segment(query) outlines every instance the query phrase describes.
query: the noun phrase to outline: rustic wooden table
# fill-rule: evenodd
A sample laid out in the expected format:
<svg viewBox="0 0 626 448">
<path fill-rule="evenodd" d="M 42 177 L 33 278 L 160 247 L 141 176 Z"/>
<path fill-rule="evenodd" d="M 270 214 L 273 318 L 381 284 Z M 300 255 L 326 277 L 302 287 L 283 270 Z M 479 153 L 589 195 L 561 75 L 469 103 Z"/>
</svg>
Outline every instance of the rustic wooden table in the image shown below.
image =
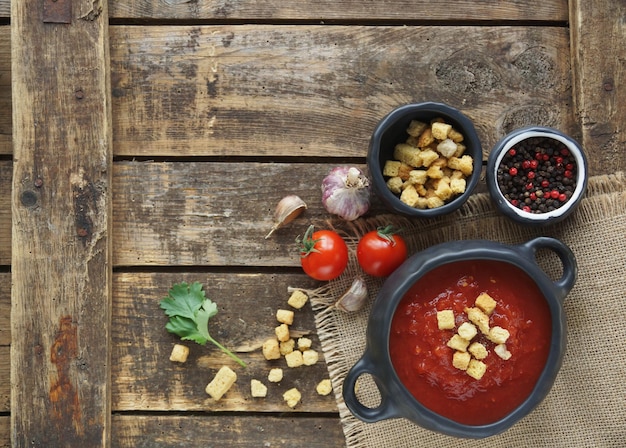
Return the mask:
<svg viewBox="0 0 626 448">
<path fill-rule="evenodd" d="M 535 123 L 559 128 L 577 138 L 587 151 L 592 175 L 625 171 L 626 91 L 620 83 L 626 79 L 626 2 L 611 0 L 456 1 L 392 0 L 383 2 L 343 1 L 168 1 L 44 0 L 37 2 L 0 0 L 0 446 L 264 446 L 341 446 L 345 444 L 334 398 L 315 394 L 315 384 L 328 375 L 324 363 L 287 371 L 282 384 L 271 384 L 267 399 L 250 397 L 249 379 L 265 379 L 270 365 L 255 346 L 274 330 L 276 309 L 285 307 L 288 286 L 311 287 L 318 285 L 301 273 L 293 239 L 311 223 L 322 225 L 327 216 L 320 202 L 319 183 L 330 168 L 344 162 L 364 166 L 369 137 L 378 119 L 399 104 L 429 100 L 455 105 L 474 120 L 486 154 L 499 138 L 516 127 Z M 239 382 L 220 402 L 213 402 L 203 390 L 219 365 L 235 365 L 213 347 L 191 346 L 190 360 L 183 366 L 167 360 L 175 338 L 164 330 L 165 317 L 157 304 L 174 282 L 201 281 L 220 309 L 211 326 L 212 334 L 227 346 L 240 348 L 249 368 L 238 370 Z M 300 195 L 310 207 L 298 223 L 265 240 L 274 205 L 291 192 Z M 308 333 L 319 350 L 312 311 L 308 306 L 296 315 L 295 329 Z M 287 408 L 280 395 L 289 387 L 298 387 L 304 395 L 296 409 Z"/>
</svg>

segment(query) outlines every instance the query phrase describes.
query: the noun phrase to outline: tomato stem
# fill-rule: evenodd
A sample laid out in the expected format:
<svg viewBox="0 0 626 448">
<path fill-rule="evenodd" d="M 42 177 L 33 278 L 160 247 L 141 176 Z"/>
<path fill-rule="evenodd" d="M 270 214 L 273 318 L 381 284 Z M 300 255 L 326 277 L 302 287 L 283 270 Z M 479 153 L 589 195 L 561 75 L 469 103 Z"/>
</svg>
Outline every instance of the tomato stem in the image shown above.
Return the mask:
<svg viewBox="0 0 626 448">
<path fill-rule="evenodd" d="M 313 239 L 312 236 L 314 229 L 314 225 L 310 225 L 304 235 L 304 236 L 301 240 L 299 236 L 296 238 L 296 242 L 300 247 L 300 254 L 302 258 L 307 257 L 310 253 L 315 252 L 319 253 L 319 250 L 315 249 L 315 244 L 321 240 L 319 239 Z"/>
<path fill-rule="evenodd" d="M 381 226 L 377 228 L 377 233 L 379 237 L 387 241 L 392 245 L 395 245 L 396 243 L 394 236 L 395 234 L 399 232 L 394 229 L 393 225 L 389 225 L 385 227 Z"/>
</svg>

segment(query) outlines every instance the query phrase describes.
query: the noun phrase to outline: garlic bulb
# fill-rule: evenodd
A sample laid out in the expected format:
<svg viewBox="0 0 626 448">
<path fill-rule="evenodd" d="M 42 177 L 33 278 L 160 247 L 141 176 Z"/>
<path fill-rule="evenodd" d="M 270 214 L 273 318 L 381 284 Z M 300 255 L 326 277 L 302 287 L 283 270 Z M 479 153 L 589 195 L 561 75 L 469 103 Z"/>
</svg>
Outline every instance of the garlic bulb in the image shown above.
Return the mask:
<svg viewBox="0 0 626 448">
<path fill-rule="evenodd" d="M 328 212 L 335 214 L 348 221 L 353 221 L 367 212 L 370 205 L 370 181 L 361 170 L 355 167 L 342 166 L 332 169 L 322 182 L 322 203 Z"/>
<path fill-rule="evenodd" d="M 307 207 L 306 203 L 301 198 L 296 195 L 290 195 L 283 198 L 278 204 L 275 210 L 274 217 L 274 222 L 273 226 L 269 232 L 265 237 L 266 240 L 272 235 L 275 230 L 290 222 L 302 213 Z"/>
<path fill-rule="evenodd" d="M 360 277 L 356 277 L 349 289 L 343 296 L 338 299 L 334 306 L 339 309 L 345 312 L 352 312 L 360 310 L 365 304 L 368 297 L 368 290 L 365 281 Z"/>
</svg>

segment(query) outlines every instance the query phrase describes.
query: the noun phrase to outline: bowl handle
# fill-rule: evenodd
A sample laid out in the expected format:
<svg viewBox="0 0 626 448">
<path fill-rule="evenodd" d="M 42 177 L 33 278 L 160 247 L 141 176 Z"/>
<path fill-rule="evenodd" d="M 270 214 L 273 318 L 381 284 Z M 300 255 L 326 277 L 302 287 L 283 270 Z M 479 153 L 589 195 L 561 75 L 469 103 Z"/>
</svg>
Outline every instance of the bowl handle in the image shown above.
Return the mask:
<svg viewBox="0 0 626 448">
<path fill-rule="evenodd" d="M 354 416 L 367 423 L 371 423 L 400 416 L 392 403 L 388 398 L 383 384 L 377 376 L 374 368 L 375 364 L 369 360 L 366 353 L 349 371 L 344 380 L 342 393 L 345 403 Z M 377 407 L 371 408 L 364 405 L 357 398 L 355 389 L 358 378 L 364 374 L 370 374 L 379 390 L 381 401 Z"/>
<path fill-rule="evenodd" d="M 549 237 L 538 237 L 527 242 L 519 246 L 532 261 L 536 263 L 535 255 L 538 249 L 549 249 L 555 252 L 561 261 L 563 268 L 563 273 L 560 279 L 553 282 L 558 299 L 562 301 L 572 289 L 576 281 L 577 275 L 577 265 L 575 257 L 570 248 L 559 240 Z"/>
</svg>

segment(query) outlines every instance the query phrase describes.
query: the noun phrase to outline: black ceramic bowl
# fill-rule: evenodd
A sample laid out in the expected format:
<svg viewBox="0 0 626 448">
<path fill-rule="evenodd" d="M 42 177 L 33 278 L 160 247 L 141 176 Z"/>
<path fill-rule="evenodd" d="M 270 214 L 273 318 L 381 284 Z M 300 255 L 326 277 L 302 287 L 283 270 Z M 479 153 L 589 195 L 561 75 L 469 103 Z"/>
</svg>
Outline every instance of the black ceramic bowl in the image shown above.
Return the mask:
<svg viewBox="0 0 626 448">
<path fill-rule="evenodd" d="M 503 432 L 529 413 L 544 399 L 550 390 L 561 366 L 566 346 L 566 319 L 562 303 L 576 281 L 577 267 L 574 255 L 568 247 L 556 239 L 545 237 L 540 237 L 520 245 L 512 246 L 481 240 L 449 242 L 434 246 L 411 257 L 385 281 L 375 301 L 368 322 L 365 353 L 347 374 L 343 387 L 343 395 L 346 405 L 356 417 L 366 422 L 373 422 L 393 418 L 406 418 L 427 429 L 453 436 L 464 438 L 484 438 Z M 404 297 L 417 281 L 433 269 L 449 264 L 470 260 L 487 260 L 509 264 L 522 271 L 535 283 L 549 310 L 550 317 L 547 324 L 551 328 L 545 363 L 541 363 L 536 383 L 531 382 L 529 395 L 503 417 L 489 423 L 477 425 L 460 423 L 433 411 L 419 402 L 403 383 L 392 361 L 390 345 L 392 323 L 396 310 Z M 371 375 L 380 393 L 381 399 L 379 405 L 373 408 L 364 405 L 357 398 L 355 388 L 357 379 L 364 374 Z M 555 252 L 562 264 L 562 277 L 554 282 L 537 264 L 536 252 L 542 248 Z"/>
<path fill-rule="evenodd" d="M 439 216 L 455 211 L 468 199 L 480 178 L 482 165 L 482 147 L 475 129 L 469 118 L 453 107 L 444 104 L 432 102 L 425 102 L 416 104 L 409 104 L 396 108 L 381 120 L 376 127 L 371 138 L 367 159 L 367 163 L 374 190 L 386 206 L 394 212 L 413 217 L 423 217 L 427 218 Z M 442 206 L 428 209 L 419 209 L 405 204 L 388 188 L 383 172 L 386 160 L 393 160 L 394 149 L 397 144 L 405 142 L 408 136 L 406 131 L 411 121 L 416 120 L 428 123 L 435 118 L 442 118 L 465 136 L 462 143 L 466 146 L 465 153 L 473 157 L 473 172 L 466 180 L 466 189 L 464 193 L 457 196 Z"/>
<path fill-rule="evenodd" d="M 519 223 L 532 226 L 541 226 L 555 223 L 564 219 L 576 209 L 584 195 L 587 186 L 588 170 L 586 157 L 580 145 L 570 137 L 553 128 L 533 126 L 519 129 L 512 132 L 499 141 L 489 155 L 486 174 L 486 179 L 491 197 L 502 214 Z M 521 160 L 529 157 L 525 166 L 521 166 Z M 515 170 L 513 175 L 509 174 L 510 169 Z M 538 166 L 527 166 L 531 162 Z M 547 197 L 552 192 L 554 197 Z M 513 193 L 512 187 L 517 188 Z"/>
</svg>

